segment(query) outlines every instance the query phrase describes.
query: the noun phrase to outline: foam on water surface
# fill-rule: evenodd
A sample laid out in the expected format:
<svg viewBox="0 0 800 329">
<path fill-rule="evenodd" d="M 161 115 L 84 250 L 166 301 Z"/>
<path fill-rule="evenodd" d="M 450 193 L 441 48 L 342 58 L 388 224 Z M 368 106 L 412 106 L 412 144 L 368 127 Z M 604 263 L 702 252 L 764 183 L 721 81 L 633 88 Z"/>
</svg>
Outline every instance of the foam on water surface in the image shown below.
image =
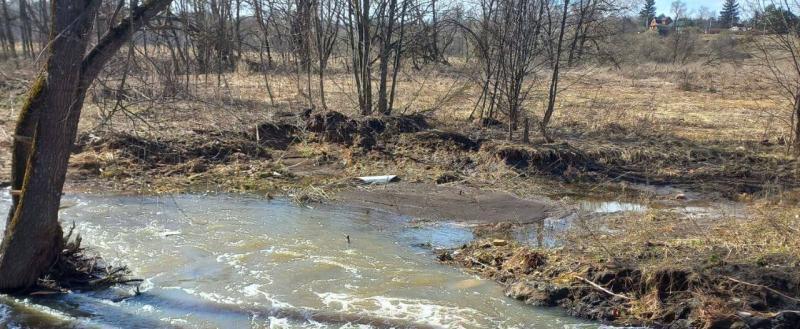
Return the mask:
<svg viewBox="0 0 800 329">
<path fill-rule="evenodd" d="M 312 209 L 297 207 L 285 201 L 226 195 L 185 195 L 157 197 L 72 195 L 60 214 L 65 223 L 75 222 L 85 244 L 112 263 L 128 265 L 137 277 L 145 279 L 138 296 L 131 288 L 17 300 L 9 297 L 0 300 L 0 320 L 7 327 L 78 327 L 311 328 L 429 327 L 442 328 L 564 328 L 568 325 L 597 326 L 564 315 L 561 310 L 535 308 L 504 297 L 501 287 L 436 262 L 432 251 L 418 246 L 453 247 L 473 238 L 469 228 L 448 224 L 418 226 L 408 225 L 410 219 L 364 209 L 321 205 Z M 7 208 L 10 202 L 6 194 L 0 201 L 0 205 Z"/>
</svg>

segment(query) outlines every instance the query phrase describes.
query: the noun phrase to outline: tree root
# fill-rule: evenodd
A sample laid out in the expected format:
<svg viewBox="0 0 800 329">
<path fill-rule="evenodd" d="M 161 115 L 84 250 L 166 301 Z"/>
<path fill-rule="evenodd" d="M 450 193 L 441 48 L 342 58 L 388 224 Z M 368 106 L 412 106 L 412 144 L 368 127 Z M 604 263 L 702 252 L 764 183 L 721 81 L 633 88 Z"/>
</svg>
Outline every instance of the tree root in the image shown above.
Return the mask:
<svg viewBox="0 0 800 329">
<path fill-rule="evenodd" d="M 74 290 L 95 290 L 104 289 L 118 284 L 138 286 L 143 280 L 129 277 L 130 271 L 126 266 L 117 267 L 106 264 L 101 257 L 87 253 L 85 249 L 81 247 L 81 236 L 77 234 L 73 237 L 75 226 L 74 222 L 68 232 L 64 237 L 65 242 L 58 258 L 45 275 L 38 279 L 37 284 L 32 290 L 32 294 L 62 293 Z"/>
<path fill-rule="evenodd" d="M 575 278 L 580 280 L 601 291 L 614 297 L 616 297 L 627 300 L 631 300 L 631 297 L 615 293 L 597 284 L 592 281 L 587 279 L 580 276 L 574 275 Z"/>
</svg>

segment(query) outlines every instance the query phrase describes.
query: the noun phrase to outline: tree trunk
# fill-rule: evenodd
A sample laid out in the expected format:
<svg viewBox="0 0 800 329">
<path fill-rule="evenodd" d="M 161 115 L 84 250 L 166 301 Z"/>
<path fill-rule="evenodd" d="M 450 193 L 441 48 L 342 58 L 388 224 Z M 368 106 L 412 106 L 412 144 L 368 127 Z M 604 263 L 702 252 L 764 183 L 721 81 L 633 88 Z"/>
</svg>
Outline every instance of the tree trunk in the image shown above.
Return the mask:
<svg viewBox="0 0 800 329">
<path fill-rule="evenodd" d="M 62 246 L 62 232 L 57 216 L 71 145 L 74 138 L 74 114 L 70 112 L 80 82 L 81 62 L 86 49 L 93 16 L 100 1 L 56 1 L 51 35 L 59 34 L 51 44 L 46 68 L 33 85 L 18 121 L 12 155 L 12 189 L 13 201 L 0 251 L 0 291 L 11 291 L 28 288 L 35 283 L 38 278 L 56 259 Z"/>
<path fill-rule="evenodd" d="M 11 27 L 11 17 L 9 11 L 8 5 L 6 0 L 0 0 L 2 5 L 2 12 L 4 24 L 3 29 L 4 27 L 4 34 L 7 44 L 8 42 L 9 51 L 12 57 L 16 59 L 16 50 L 15 41 Z"/>
<path fill-rule="evenodd" d="M 434 61 L 440 61 L 445 62 L 444 56 L 440 52 L 438 46 L 438 41 L 439 37 L 438 36 L 439 26 L 438 21 L 436 4 L 436 0 L 431 0 L 432 24 L 432 32 L 431 43 L 432 57 Z"/>
<path fill-rule="evenodd" d="M 23 53 L 30 58 L 34 58 L 35 54 L 33 49 L 32 30 L 32 26 L 31 21 L 29 15 L 29 7 L 25 0 L 19 0 L 19 6 L 20 28 L 20 32 L 23 50 Z"/>
<path fill-rule="evenodd" d="M 370 26 L 371 22 L 370 15 L 370 10 L 371 4 L 370 0 L 363 0 L 363 5 L 361 9 L 360 29 L 361 53 L 362 77 L 363 91 L 364 93 L 363 98 L 362 115 L 368 115 L 372 114 L 372 78 L 371 67 L 372 63 L 370 59 L 371 39 Z"/>
<path fill-rule="evenodd" d="M 794 119 L 793 146 L 793 150 L 796 156 L 800 156 L 800 91 L 795 93 L 793 121 Z"/>
<path fill-rule="evenodd" d="M 400 27 L 399 38 L 395 46 L 395 51 L 393 67 L 392 80 L 392 84 L 390 93 L 389 98 L 388 109 L 391 111 L 394 107 L 394 102 L 396 91 L 397 79 L 398 75 L 401 65 L 401 56 L 403 48 L 404 37 L 405 29 L 405 20 L 408 0 L 403 0 L 402 11 L 401 9 Z"/>
<path fill-rule="evenodd" d="M 46 66 L 32 86 L 22 110 L 16 127 L 12 155 L 12 194 L 13 198 L 5 233 L 0 249 L 0 291 L 13 292 L 28 289 L 56 261 L 63 246 L 62 230 L 57 217 L 70 154 L 76 135 L 81 110 L 87 89 L 105 64 L 139 27 L 168 5 L 172 0 L 152 0 L 137 9 L 117 26 L 109 31 L 88 54 L 84 56 L 89 42 L 93 16 L 100 4 L 100 0 L 53 0 L 51 39 L 47 49 L 48 57 Z"/>
<path fill-rule="evenodd" d="M 371 40 L 370 25 L 372 24 L 370 14 L 371 0 L 354 0 L 348 6 L 348 22 L 347 26 L 349 35 L 348 39 L 352 53 L 353 69 L 354 77 L 358 94 L 359 109 L 362 115 L 368 115 L 372 114 L 372 96 L 371 67 L 372 63 L 370 59 Z"/>
<path fill-rule="evenodd" d="M 391 37 L 393 32 L 397 0 L 390 0 L 388 19 L 385 23 L 383 34 L 379 66 L 380 76 L 378 98 L 378 109 L 381 114 L 388 115 L 391 113 L 391 108 L 388 107 L 387 83 L 388 75 L 389 58 L 392 47 Z"/>
<path fill-rule="evenodd" d="M 578 20 L 573 37 L 571 44 L 567 62 L 567 66 L 572 67 L 574 63 L 578 43 L 583 26 L 584 21 L 586 13 L 586 8 L 584 8 L 584 0 L 580 0 L 580 2 L 578 6 L 579 10 L 579 15 Z"/>
<path fill-rule="evenodd" d="M 523 137 L 523 142 L 526 143 L 530 143 L 529 132 L 530 125 L 529 123 L 529 119 L 527 116 L 524 118 Z"/>
<path fill-rule="evenodd" d="M 543 138 L 549 143 L 553 142 L 553 140 L 549 135 L 547 131 L 547 127 L 554 111 L 554 108 L 558 91 L 559 70 L 562 51 L 562 46 L 565 29 L 569 0 L 565 0 L 564 5 L 559 34 L 559 38 L 557 44 L 556 54 L 554 58 L 553 70 L 550 87 L 548 101 L 548 105 L 540 126 L 540 128 Z"/>
</svg>

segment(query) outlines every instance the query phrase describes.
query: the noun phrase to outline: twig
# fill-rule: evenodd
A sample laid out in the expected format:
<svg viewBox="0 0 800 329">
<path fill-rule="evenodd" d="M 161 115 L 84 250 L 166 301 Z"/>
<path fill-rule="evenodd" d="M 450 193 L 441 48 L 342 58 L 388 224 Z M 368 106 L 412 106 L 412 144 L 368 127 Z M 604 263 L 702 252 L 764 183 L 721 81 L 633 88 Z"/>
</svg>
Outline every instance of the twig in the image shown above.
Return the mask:
<svg viewBox="0 0 800 329">
<path fill-rule="evenodd" d="M 632 300 L 632 298 L 624 295 L 618 294 L 615 293 L 591 281 L 582 277 L 576 275 L 575 278 L 579 279 L 584 282 L 601 291 L 613 296 L 622 298 L 628 300 Z"/>
<path fill-rule="evenodd" d="M 475 264 L 479 265 L 483 268 L 485 268 L 489 267 L 488 265 L 480 261 L 474 257 L 470 256 L 471 257 L 466 257 L 465 259 Z"/>
<path fill-rule="evenodd" d="M 730 277 L 724 277 L 727 279 L 731 281 L 749 286 L 765 289 L 778 295 L 782 297 L 795 302 L 796 303 L 800 303 L 800 299 L 795 298 L 787 295 L 779 291 L 764 285 L 756 284 L 743 281 Z"/>
</svg>

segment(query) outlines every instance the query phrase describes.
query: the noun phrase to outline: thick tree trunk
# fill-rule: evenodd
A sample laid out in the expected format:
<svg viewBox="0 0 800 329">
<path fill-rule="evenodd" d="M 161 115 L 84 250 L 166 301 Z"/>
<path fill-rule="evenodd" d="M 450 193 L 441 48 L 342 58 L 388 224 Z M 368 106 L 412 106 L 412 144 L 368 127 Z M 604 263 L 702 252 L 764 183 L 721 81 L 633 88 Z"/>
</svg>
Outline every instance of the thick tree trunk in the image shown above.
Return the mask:
<svg viewBox="0 0 800 329">
<path fill-rule="evenodd" d="M 5 233 L 0 249 L 0 291 L 13 292 L 28 289 L 57 259 L 63 246 L 62 230 L 58 220 L 58 211 L 70 154 L 76 135 L 81 110 L 87 89 L 105 64 L 139 27 L 168 5 L 171 0 L 150 0 L 137 9 L 117 26 L 109 31 L 85 57 L 93 19 L 101 0 L 53 0 L 51 39 L 47 49 L 48 58 L 45 68 L 32 86 L 16 127 L 12 156 L 12 192 L 13 198 Z"/>
<path fill-rule="evenodd" d="M 88 42 L 93 16 L 100 1 L 55 1 L 54 8 L 55 15 L 51 32 L 55 37 L 51 44 L 46 68 L 34 84 L 23 109 L 16 128 L 12 166 L 12 193 L 15 194 L 4 238 L 0 247 L 0 291 L 10 291 L 28 288 L 54 263 L 62 246 L 62 232 L 57 216 L 69 156 L 77 125 L 77 113 L 70 113 L 75 110 L 75 96 L 81 80 L 81 64 Z"/>
</svg>

